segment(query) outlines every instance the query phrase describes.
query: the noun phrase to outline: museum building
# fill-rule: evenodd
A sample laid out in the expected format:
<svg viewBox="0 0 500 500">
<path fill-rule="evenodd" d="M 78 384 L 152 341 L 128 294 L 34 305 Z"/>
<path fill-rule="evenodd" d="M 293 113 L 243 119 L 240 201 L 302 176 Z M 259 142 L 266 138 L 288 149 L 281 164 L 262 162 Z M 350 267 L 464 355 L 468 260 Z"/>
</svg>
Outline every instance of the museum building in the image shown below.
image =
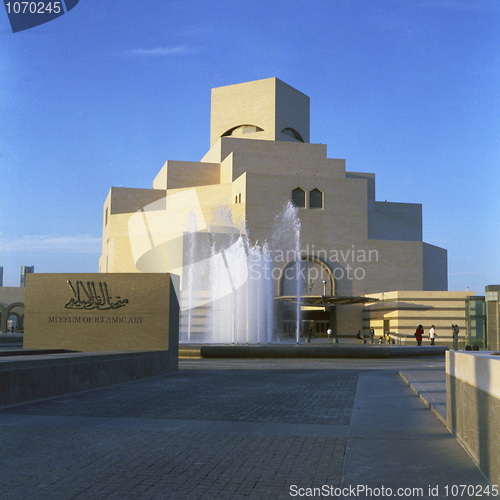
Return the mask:
<svg viewBox="0 0 500 500">
<path fill-rule="evenodd" d="M 240 275 L 233 267 L 243 252 L 248 258 L 250 246 L 257 244 L 268 267 L 269 295 L 275 312 L 269 330 L 290 336 L 298 323 L 304 332 L 311 330 L 314 336 L 324 336 L 328 327 L 338 336 L 354 336 L 359 329 L 365 336 L 372 325 L 379 336 L 386 330 L 410 335 L 421 322 L 427 330 L 432 323 L 449 331 L 452 321 L 465 329 L 465 301 L 475 292 L 447 292 L 447 250 L 422 241 L 422 204 L 376 201 L 375 174 L 346 170 L 346 160 L 327 157 L 327 145 L 310 143 L 310 98 L 275 77 L 262 80 L 212 89 L 211 108 L 210 149 L 200 161 L 167 161 L 153 181 L 151 189 L 112 187 L 105 201 L 103 216 L 103 242 L 99 268 L 101 273 L 168 272 L 180 275 L 181 333 L 188 328 L 194 339 L 206 329 L 212 300 L 225 286 L 211 286 L 201 267 L 188 269 L 189 252 L 207 246 L 213 249 L 194 259 L 205 264 L 215 260 L 215 241 L 226 248 L 217 254 L 229 277 L 226 284 L 236 294 L 240 284 L 251 279 L 251 272 Z M 254 295 L 259 293 L 246 292 L 246 305 Z M 239 235 L 245 235 L 244 242 L 236 243 Z M 266 298 L 254 311 L 261 311 Z M 231 300 L 235 305 L 241 298 Z"/>
</svg>

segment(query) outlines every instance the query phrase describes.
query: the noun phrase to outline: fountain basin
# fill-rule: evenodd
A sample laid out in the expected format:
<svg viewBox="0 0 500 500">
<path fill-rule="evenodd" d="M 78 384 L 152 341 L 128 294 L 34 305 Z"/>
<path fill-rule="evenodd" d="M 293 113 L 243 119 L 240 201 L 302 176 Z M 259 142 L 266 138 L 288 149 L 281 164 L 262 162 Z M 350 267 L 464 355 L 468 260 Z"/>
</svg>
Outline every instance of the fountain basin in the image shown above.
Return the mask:
<svg viewBox="0 0 500 500">
<path fill-rule="evenodd" d="M 447 347 L 431 346 L 413 346 L 355 345 L 344 345 L 340 344 L 324 345 L 299 344 L 291 345 L 219 345 L 181 345 L 179 349 L 179 357 L 224 358 L 349 358 L 356 358 L 360 359 L 373 358 L 389 358 L 412 357 L 431 356 L 444 358 Z"/>
</svg>

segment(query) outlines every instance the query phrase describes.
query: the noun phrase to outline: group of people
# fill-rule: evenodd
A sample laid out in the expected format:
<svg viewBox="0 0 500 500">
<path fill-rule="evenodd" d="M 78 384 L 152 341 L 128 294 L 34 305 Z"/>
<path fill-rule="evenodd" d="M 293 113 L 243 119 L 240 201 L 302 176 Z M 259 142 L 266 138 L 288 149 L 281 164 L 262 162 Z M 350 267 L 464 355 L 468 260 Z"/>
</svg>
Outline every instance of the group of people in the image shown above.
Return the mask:
<svg viewBox="0 0 500 500">
<path fill-rule="evenodd" d="M 414 334 L 417 342 L 418 347 L 422 345 L 422 341 L 425 334 L 423 326 L 419 324 Z M 453 332 L 453 349 L 458 351 L 459 327 L 455 324 L 451 325 Z M 436 330 L 435 325 L 432 325 L 428 333 L 427 337 L 430 341 L 430 345 L 433 346 L 435 345 L 435 341 L 438 336 Z M 389 344 L 391 341 L 390 333 L 388 331 L 384 336 L 379 338 L 379 345 L 385 342 Z M 369 333 L 370 341 L 373 345 L 374 342 L 375 332 L 373 327 L 371 327 Z M 331 328 L 329 327 L 327 331 L 327 337 L 331 340 L 333 332 Z M 358 331 L 356 338 L 358 339 L 362 339 L 361 331 Z M 310 330 L 309 336 L 311 336 L 311 332 Z"/>
<path fill-rule="evenodd" d="M 380 336 L 378 343 L 381 344 L 385 343 L 389 344 L 391 343 L 391 339 L 390 332 L 386 332 L 381 338 Z M 369 332 L 370 342 L 372 344 L 374 343 L 375 335 L 375 331 L 373 327 L 371 327 Z"/>
<path fill-rule="evenodd" d="M 452 324 L 453 338 L 453 349 L 458 350 L 459 329 L 457 324 Z M 417 341 L 417 345 L 422 345 L 422 341 L 424 334 L 424 330 L 422 325 L 418 325 L 416 330 L 415 335 Z M 438 336 L 434 325 L 432 325 L 428 333 L 428 337 L 431 346 L 435 345 L 435 340 Z"/>
</svg>

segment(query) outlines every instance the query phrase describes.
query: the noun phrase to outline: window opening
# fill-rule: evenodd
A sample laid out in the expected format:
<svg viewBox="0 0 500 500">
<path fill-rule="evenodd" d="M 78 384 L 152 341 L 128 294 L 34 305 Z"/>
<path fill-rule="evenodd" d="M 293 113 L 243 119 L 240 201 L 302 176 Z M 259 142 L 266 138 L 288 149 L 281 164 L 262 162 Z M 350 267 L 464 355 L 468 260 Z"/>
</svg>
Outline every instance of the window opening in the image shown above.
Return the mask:
<svg viewBox="0 0 500 500">
<path fill-rule="evenodd" d="M 314 208 L 323 208 L 323 192 L 316 188 L 312 190 L 311 190 L 309 194 L 309 208 L 313 209 Z"/>
<path fill-rule="evenodd" d="M 292 191 L 292 201 L 295 206 L 301 208 L 305 208 L 305 192 L 302 188 L 297 188 Z"/>
</svg>

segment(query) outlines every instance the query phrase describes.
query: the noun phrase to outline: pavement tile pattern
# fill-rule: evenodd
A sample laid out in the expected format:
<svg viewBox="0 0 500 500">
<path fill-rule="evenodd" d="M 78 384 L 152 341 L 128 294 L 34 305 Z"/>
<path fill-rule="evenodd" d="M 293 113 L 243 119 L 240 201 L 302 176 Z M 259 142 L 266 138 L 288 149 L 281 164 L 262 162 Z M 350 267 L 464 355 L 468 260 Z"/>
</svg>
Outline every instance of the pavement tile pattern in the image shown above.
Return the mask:
<svg viewBox="0 0 500 500">
<path fill-rule="evenodd" d="M 290 498 L 288 493 L 292 478 L 295 483 L 340 484 L 346 439 L 284 436 L 250 436 L 242 434 L 225 434 L 136 431 L 49 428 L 31 429 L 12 427 L 2 439 L 2 456 L 9 460 L 2 460 L 2 499 L 170 499 L 257 499 Z"/>
<path fill-rule="evenodd" d="M 153 378 L 0 410 L 0 478 L 2 485 L 2 499 L 176 499 L 273 499 L 290 498 L 290 485 L 302 483 L 340 485 L 346 444 L 345 428 L 350 422 L 359 374 L 358 370 L 346 369 L 278 369 L 231 369 L 221 370 L 187 369 L 172 376 Z M 321 434 L 324 428 L 341 429 L 336 437 Z M 164 430 L 154 429 L 155 423 L 169 421 Z M 252 431 L 252 422 L 264 425 Z M 179 429 L 168 430 L 178 421 Z M 127 425 L 118 429 L 120 420 Z M 200 422 L 199 432 L 193 422 Z"/>
<path fill-rule="evenodd" d="M 279 500 L 320 496 L 314 489 L 325 486 L 341 491 L 339 498 L 353 498 L 351 487 L 392 488 L 392 498 L 448 498 L 446 489 L 455 483 L 486 487 L 488 482 L 457 441 L 407 385 L 425 383 L 426 392 L 442 391 L 444 360 L 437 359 L 372 360 L 341 359 L 277 360 L 181 360 L 179 373 L 172 376 L 153 378 L 67 396 L 0 409 L 0 500 L 116 500 L 120 499 L 163 500 Z M 381 496 L 362 493 L 354 496 L 367 500 Z M 399 487 L 410 493 L 397 494 Z M 405 384 L 400 372 L 408 376 Z"/>
<path fill-rule="evenodd" d="M 226 370 L 222 371 L 204 370 L 190 370 L 166 377 L 160 377 L 123 384 L 93 391 L 3 410 L 2 413 L 80 416 L 194 420 L 264 422 L 313 424 L 349 424 L 359 372 L 355 370 L 278 370 Z"/>
</svg>

